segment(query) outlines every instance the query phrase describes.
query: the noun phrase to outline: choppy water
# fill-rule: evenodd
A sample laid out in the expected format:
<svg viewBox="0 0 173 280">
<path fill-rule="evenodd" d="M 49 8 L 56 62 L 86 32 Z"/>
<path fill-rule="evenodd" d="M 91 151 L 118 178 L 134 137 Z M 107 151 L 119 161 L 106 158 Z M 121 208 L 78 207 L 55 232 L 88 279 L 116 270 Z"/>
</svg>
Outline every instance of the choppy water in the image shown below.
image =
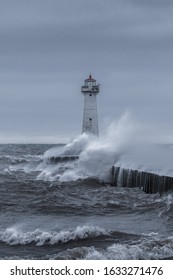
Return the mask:
<svg viewBox="0 0 173 280">
<path fill-rule="evenodd" d="M 157 194 L 146 194 L 138 188 L 118 188 L 110 186 L 107 179 L 107 172 L 117 154 L 102 146 L 101 150 L 93 143 L 89 150 L 86 145 L 86 139 L 82 138 L 66 146 L 58 145 L 54 146 L 48 145 L 0 145 L 0 259 L 163 259 L 173 257 L 173 193 L 167 193 L 161 196 Z M 73 160 L 59 160 L 55 163 L 49 161 L 50 156 L 68 156 L 79 155 L 79 159 Z"/>
</svg>

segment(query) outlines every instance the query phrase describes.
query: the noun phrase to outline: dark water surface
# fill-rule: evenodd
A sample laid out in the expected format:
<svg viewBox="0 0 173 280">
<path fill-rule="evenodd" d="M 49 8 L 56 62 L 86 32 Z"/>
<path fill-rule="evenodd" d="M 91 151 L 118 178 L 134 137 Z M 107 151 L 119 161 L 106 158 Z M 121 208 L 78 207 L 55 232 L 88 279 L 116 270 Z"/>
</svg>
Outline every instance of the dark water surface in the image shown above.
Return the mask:
<svg viewBox="0 0 173 280">
<path fill-rule="evenodd" d="M 157 194 L 146 194 L 138 188 L 119 188 L 113 187 L 98 178 L 89 176 L 83 171 L 83 176 L 77 176 L 79 165 L 78 159 L 73 161 L 69 160 L 53 163 L 44 158 L 44 153 L 54 145 L 0 145 L 0 259 L 161 259 L 173 257 L 173 193 L 167 193 L 161 196 Z M 58 149 L 62 147 L 57 145 Z"/>
</svg>

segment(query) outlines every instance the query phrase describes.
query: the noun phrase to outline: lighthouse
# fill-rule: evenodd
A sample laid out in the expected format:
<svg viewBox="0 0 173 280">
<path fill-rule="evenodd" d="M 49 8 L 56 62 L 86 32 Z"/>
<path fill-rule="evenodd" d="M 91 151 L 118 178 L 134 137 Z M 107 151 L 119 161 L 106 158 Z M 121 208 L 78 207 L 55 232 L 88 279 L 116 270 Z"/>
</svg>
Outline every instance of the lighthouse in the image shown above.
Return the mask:
<svg viewBox="0 0 173 280">
<path fill-rule="evenodd" d="M 96 84 L 96 80 L 92 78 L 92 76 L 90 73 L 89 78 L 85 79 L 84 84 L 81 88 L 81 92 L 83 93 L 84 97 L 84 105 L 83 120 L 82 133 L 92 134 L 98 136 L 99 136 L 98 122 L 97 103 L 97 98 L 96 100 L 97 95 L 99 92 L 99 84 Z"/>
</svg>

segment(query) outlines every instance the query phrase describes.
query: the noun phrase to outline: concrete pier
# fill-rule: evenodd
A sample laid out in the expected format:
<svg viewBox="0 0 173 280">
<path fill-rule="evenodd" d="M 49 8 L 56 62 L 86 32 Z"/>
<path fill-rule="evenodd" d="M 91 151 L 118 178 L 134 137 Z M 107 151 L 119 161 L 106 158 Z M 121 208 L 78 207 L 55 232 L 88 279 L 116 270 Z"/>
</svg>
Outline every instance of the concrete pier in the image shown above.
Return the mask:
<svg viewBox="0 0 173 280">
<path fill-rule="evenodd" d="M 69 156 L 68 155 L 66 156 L 54 156 L 47 159 L 48 162 L 53 163 L 58 163 L 70 161 L 74 161 L 78 159 L 80 157 L 78 156 L 73 155 Z"/>
<path fill-rule="evenodd" d="M 162 193 L 171 190 L 173 190 L 173 177 L 161 175 L 143 171 L 134 170 L 122 168 L 114 166 L 112 166 L 111 173 L 111 183 L 113 186 L 120 187 L 130 187 L 128 188 L 137 187 L 142 188 L 144 192 L 149 193 Z"/>
</svg>

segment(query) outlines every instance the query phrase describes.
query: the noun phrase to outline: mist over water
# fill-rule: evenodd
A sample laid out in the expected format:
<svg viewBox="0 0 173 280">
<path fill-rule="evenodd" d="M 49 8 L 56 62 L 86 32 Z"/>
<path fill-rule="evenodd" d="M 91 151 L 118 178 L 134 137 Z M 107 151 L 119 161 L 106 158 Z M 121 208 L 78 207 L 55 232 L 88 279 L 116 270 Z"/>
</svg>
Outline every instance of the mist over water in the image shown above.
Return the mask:
<svg viewBox="0 0 173 280">
<path fill-rule="evenodd" d="M 112 122 L 100 138 L 91 135 L 81 134 L 66 145 L 48 150 L 44 155 L 44 164 L 39 168 L 43 169 L 37 178 L 65 181 L 72 180 L 76 180 L 80 178 L 95 177 L 107 181 L 110 170 L 113 165 L 129 169 L 134 169 L 156 173 L 162 175 L 168 175 L 172 176 L 173 172 L 173 163 L 172 159 L 173 151 L 173 146 L 159 143 L 157 137 L 157 133 L 155 138 L 151 135 L 138 123 L 133 120 L 129 113 L 125 113 L 118 121 Z M 49 166 L 47 169 L 45 164 L 50 158 L 55 157 L 60 158 L 67 156 L 78 156 L 78 161 L 63 163 L 64 171 L 62 167 L 62 163 L 55 166 Z"/>
</svg>

